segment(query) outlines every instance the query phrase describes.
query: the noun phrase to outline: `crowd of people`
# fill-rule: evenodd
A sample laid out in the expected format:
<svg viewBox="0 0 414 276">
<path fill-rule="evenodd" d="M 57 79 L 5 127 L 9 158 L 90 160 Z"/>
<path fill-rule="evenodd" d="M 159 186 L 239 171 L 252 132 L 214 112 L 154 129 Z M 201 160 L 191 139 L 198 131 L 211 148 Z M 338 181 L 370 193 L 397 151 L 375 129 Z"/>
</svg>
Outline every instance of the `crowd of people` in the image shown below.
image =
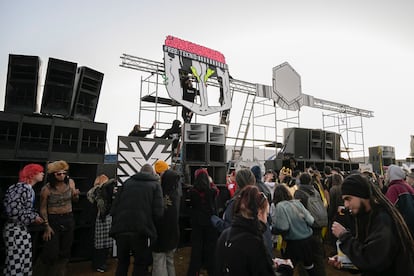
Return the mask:
<svg viewBox="0 0 414 276">
<path fill-rule="evenodd" d="M 383 180 L 373 172 L 355 171 L 346 174 L 338 169 L 327 167 L 320 171 L 312 166 L 301 171 L 294 166 L 286 166 L 277 171 L 268 170 L 263 173 L 259 165 L 230 172 L 225 188 L 218 189 L 206 168 L 200 168 L 192 172 L 194 181 L 190 186 L 182 187 L 182 177 L 163 160 L 158 160 L 153 164 L 144 164 L 139 171 L 118 187 L 114 179 L 110 179 L 105 175 L 98 175 L 87 195 L 88 200 L 96 206 L 98 211 L 95 223 L 95 249 L 92 264 L 95 271 L 106 272 L 109 253 L 115 241 L 117 261 L 116 275 L 127 275 L 133 257 L 133 275 L 175 276 L 174 256 L 180 241 L 180 207 L 187 205 L 191 222 L 191 254 L 187 271 L 187 276 L 211 275 L 293 275 L 294 271 L 300 275 L 326 275 L 325 268 L 327 264 L 339 269 L 348 269 L 363 275 L 414 275 L 414 242 L 413 237 L 414 189 L 410 184 L 410 178 L 414 178 L 414 174 L 394 165 L 389 166 Z M 22 169 L 19 176 L 19 182 L 9 187 L 4 197 L 4 204 L 7 220 L 3 234 L 6 247 L 5 275 L 65 275 L 73 240 L 74 222 L 71 203 L 79 199 L 79 191 L 68 174 L 70 166 L 63 160 L 49 163 L 46 169 L 46 184 L 41 188 L 39 212 L 34 209 L 35 194 L 32 187 L 43 180 L 45 174 L 43 166 L 36 164 L 29 164 Z M 32 263 L 32 244 L 28 227 L 31 223 L 44 227 L 42 252 L 36 262 Z M 218 202 L 224 198 L 221 193 L 227 194 L 223 209 Z"/>
</svg>

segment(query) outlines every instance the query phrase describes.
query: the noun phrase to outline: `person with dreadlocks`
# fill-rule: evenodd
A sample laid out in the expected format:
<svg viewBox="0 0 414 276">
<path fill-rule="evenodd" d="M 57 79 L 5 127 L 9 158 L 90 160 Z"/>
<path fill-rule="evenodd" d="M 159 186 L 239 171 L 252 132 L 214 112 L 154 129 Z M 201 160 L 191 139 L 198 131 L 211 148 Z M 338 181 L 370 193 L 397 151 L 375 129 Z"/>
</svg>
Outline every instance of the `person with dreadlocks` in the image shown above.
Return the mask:
<svg viewBox="0 0 414 276">
<path fill-rule="evenodd" d="M 355 233 L 353 233 L 338 222 L 334 222 L 332 226 L 332 232 L 340 241 L 340 249 L 361 272 L 363 276 L 372 275 L 414 275 L 414 241 L 404 220 L 396 208 L 385 197 L 378 187 L 370 183 L 367 178 L 359 174 L 353 174 L 344 179 L 341 190 L 345 206 L 351 213 L 355 220 Z M 340 269 L 342 265 L 337 255 L 329 259 L 328 263 Z"/>
<path fill-rule="evenodd" d="M 269 204 L 267 198 L 264 193 L 259 191 L 257 187 L 253 185 L 246 185 L 236 197 L 234 205 L 234 214 L 231 227 L 223 231 L 218 240 L 215 257 L 216 262 L 215 275 L 219 276 L 224 275 L 235 275 L 239 276 L 250 275 L 274 275 L 272 258 L 268 253 L 263 238 L 263 234 L 266 229 L 267 218 L 269 214 Z"/>
</svg>

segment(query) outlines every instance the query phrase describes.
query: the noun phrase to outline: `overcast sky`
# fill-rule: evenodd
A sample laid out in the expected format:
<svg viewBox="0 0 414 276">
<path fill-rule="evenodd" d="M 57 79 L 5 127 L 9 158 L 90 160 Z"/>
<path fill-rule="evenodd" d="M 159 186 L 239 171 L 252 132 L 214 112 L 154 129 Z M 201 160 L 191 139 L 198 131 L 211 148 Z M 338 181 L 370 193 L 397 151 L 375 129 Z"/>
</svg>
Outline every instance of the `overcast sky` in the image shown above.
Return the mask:
<svg viewBox="0 0 414 276">
<path fill-rule="evenodd" d="M 125 53 L 162 62 L 162 46 L 167 35 L 172 35 L 217 50 L 224 54 L 230 73 L 234 78 L 254 83 L 272 84 L 272 67 L 288 61 L 301 76 L 303 93 L 322 99 L 374 111 L 374 118 L 363 119 L 366 148 L 379 145 L 394 146 L 397 158 L 406 158 L 410 153 L 410 135 L 414 135 L 413 115 L 414 105 L 414 69 L 414 2 L 407 0 L 386 1 L 382 0 L 312 1 L 303 0 L 297 1 L 258 1 L 213 0 L 205 2 L 148 0 L 122 1 L 85 0 L 57 1 L 14 1 L 2 0 L 0 6 L 0 110 L 3 110 L 9 54 L 35 55 L 41 57 L 43 75 L 46 71 L 48 57 L 76 62 L 80 66 L 87 66 L 105 74 L 95 121 L 108 123 L 108 139 L 110 152 L 116 152 L 117 135 L 126 135 L 137 121 L 141 72 L 120 67 L 120 54 Z M 304 107 L 301 112 L 301 128 L 322 128 L 322 111 Z M 152 117 L 142 125 L 149 127 L 152 123 Z"/>
</svg>

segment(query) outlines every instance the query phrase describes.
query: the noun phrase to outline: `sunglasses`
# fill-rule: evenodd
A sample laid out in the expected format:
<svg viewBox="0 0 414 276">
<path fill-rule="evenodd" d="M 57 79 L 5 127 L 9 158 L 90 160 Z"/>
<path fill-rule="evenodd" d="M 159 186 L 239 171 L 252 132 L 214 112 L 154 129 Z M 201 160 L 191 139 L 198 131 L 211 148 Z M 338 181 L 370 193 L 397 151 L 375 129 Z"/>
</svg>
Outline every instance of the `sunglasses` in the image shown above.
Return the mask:
<svg viewBox="0 0 414 276">
<path fill-rule="evenodd" d="M 58 172 L 54 174 L 57 176 L 65 175 L 68 173 L 66 172 Z"/>
</svg>

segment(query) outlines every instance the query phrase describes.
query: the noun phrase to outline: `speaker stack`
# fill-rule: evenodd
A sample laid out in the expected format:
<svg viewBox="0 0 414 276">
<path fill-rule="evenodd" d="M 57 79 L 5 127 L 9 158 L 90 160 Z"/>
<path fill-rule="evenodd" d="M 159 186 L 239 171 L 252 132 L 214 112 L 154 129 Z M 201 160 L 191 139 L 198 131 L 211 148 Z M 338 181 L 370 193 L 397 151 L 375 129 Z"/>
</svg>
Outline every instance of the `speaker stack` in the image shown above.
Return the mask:
<svg viewBox="0 0 414 276">
<path fill-rule="evenodd" d="M 291 128 L 284 128 L 284 138 L 285 144 L 284 153 L 294 157 L 297 159 L 326 160 L 340 160 L 340 135 L 336 133 L 317 129 Z"/>
<path fill-rule="evenodd" d="M 53 58 L 49 58 L 42 98 L 40 111 L 42 115 L 59 117 L 89 121 L 94 121 L 104 74 L 88 67 L 77 67 L 76 63 Z M 26 115 L 35 113 L 37 101 L 40 60 L 38 56 L 16 55 L 10 54 L 9 58 L 4 111 Z"/>
<path fill-rule="evenodd" d="M 75 83 L 76 95 L 75 102 L 73 107 L 72 114 L 74 119 L 79 119 L 89 121 L 94 121 L 95 116 L 104 74 L 87 67 L 79 67 L 77 71 Z"/>
<path fill-rule="evenodd" d="M 36 105 L 40 60 L 38 56 L 16 55 L 10 54 L 9 57 L 7 78 L 6 85 L 6 90 L 4 111 L 7 112 L 25 114 L 33 114 L 36 110 Z"/>
<path fill-rule="evenodd" d="M 52 58 L 49 58 L 42 100 L 41 111 L 42 114 L 60 115 L 67 118 L 71 115 L 71 109 L 74 96 L 74 83 L 76 74 L 77 64 L 75 63 Z"/>
<path fill-rule="evenodd" d="M 215 125 L 201 124 L 185 123 L 183 133 L 183 150 L 182 163 L 188 174 L 188 179 L 193 185 L 195 170 L 202 167 L 207 168 L 207 169 L 215 184 L 226 184 L 226 160 L 225 137 L 225 131 L 224 127 Z"/>
</svg>

